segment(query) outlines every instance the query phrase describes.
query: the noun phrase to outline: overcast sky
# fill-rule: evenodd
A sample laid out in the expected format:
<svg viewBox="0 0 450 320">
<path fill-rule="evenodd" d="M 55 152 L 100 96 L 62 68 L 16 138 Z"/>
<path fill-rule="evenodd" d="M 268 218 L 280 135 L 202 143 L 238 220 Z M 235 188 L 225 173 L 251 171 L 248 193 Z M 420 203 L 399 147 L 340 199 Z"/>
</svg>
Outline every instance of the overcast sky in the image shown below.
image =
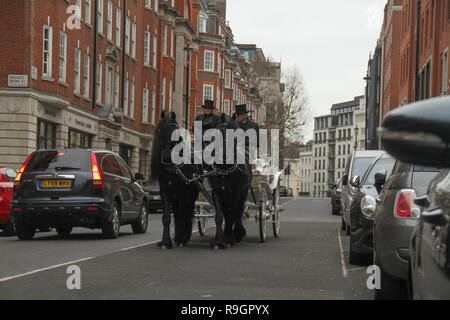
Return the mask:
<svg viewBox="0 0 450 320">
<path fill-rule="evenodd" d="M 347 101 L 364 94 L 365 83 L 363 79 L 366 73 L 369 53 L 374 51 L 380 32 L 386 0 L 323 0 L 319 1 L 307 0 L 227 0 L 227 17 L 237 43 L 252 43 L 263 49 L 266 56 L 282 62 L 282 68 L 298 67 L 303 76 L 309 99 L 309 103 L 313 116 L 328 114 L 332 104 Z M 313 125 L 312 120 L 305 133 L 311 138 Z"/>
</svg>

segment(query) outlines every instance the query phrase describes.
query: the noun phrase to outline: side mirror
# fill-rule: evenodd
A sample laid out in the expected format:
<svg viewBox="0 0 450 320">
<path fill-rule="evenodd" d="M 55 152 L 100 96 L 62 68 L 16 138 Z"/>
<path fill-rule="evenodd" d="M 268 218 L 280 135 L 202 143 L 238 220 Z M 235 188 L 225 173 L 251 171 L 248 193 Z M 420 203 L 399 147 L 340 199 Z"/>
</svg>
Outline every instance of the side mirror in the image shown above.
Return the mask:
<svg viewBox="0 0 450 320">
<path fill-rule="evenodd" d="M 384 148 L 387 151 L 396 158 L 407 163 L 413 163 L 426 166 L 441 167 L 450 167 L 449 147 L 450 141 L 450 96 L 428 99 L 398 108 L 388 113 L 384 120 L 382 127 L 378 129 L 378 133 Z"/>
<path fill-rule="evenodd" d="M 343 185 L 347 185 L 348 183 L 348 175 L 344 175 L 342 178 L 342 183 Z"/>
<path fill-rule="evenodd" d="M 135 176 L 135 180 L 137 181 L 141 180 L 145 180 L 144 175 L 140 173 L 136 173 Z"/>
<path fill-rule="evenodd" d="M 387 176 L 387 170 L 383 170 L 376 173 L 375 174 L 375 185 L 377 185 L 381 186 L 385 184 Z"/>
<path fill-rule="evenodd" d="M 360 178 L 359 176 L 355 176 L 351 178 L 350 182 L 351 186 L 355 187 L 359 187 L 360 185 Z"/>
</svg>

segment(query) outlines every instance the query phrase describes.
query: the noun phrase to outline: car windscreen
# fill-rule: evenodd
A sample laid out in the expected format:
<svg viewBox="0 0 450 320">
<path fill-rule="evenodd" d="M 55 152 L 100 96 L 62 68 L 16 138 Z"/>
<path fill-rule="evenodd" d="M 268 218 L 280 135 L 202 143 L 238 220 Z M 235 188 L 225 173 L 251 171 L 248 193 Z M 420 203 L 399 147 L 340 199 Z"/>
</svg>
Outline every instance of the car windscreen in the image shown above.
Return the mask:
<svg viewBox="0 0 450 320">
<path fill-rule="evenodd" d="M 354 158 L 352 167 L 352 171 L 350 179 L 351 177 L 358 176 L 361 178 L 363 177 L 366 171 L 371 164 L 374 160 L 376 158 L 370 157 L 362 157 L 358 158 Z"/>
<path fill-rule="evenodd" d="M 31 157 L 24 172 L 56 171 L 58 172 L 65 171 L 79 171 L 86 172 L 91 171 L 91 160 L 90 153 L 88 152 L 77 150 L 71 150 L 60 152 L 54 150 L 50 151 L 38 151 Z"/>
<path fill-rule="evenodd" d="M 428 189 L 428 185 L 430 184 L 431 180 L 435 178 L 438 173 L 439 175 L 440 169 L 431 167 L 427 167 L 416 165 L 414 165 L 412 181 L 412 187 L 416 190 L 418 197 L 422 196 L 426 194 Z"/>
<path fill-rule="evenodd" d="M 375 164 L 373 166 L 370 170 L 370 171 L 366 176 L 365 181 L 362 183 L 365 185 L 372 185 L 372 187 L 375 183 L 375 174 L 381 171 L 386 171 L 386 181 L 391 176 L 396 160 L 391 158 L 387 158 L 385 159 L 381 159 Z"/>
</svg>

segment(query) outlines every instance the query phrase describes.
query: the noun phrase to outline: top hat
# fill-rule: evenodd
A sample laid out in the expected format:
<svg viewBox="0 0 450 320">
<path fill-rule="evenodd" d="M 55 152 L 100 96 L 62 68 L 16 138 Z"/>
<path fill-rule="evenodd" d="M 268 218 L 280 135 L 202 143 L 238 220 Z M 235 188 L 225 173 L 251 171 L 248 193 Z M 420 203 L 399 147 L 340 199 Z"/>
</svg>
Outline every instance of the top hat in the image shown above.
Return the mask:
<svg viewBox="0 0 450 320">
<path fill-rule="evenodd" d="M 236 105 L 235 107 L 236 111 L 236 115 L 240 115 L 249 113 L 253 113 L 255 111 L 249 110 L 247 110 L 247 105 L 245 104 L 241 104 L 243 105 Z"/>
<path fill-rule="evenodd" d="M 204 105 L 202 105 L 202 108 L 206 109 L 210 109 L 214 110 L 215 109 L 214 102 L 215 101 L 209 100 L 205 100 Z"/>
</svg>

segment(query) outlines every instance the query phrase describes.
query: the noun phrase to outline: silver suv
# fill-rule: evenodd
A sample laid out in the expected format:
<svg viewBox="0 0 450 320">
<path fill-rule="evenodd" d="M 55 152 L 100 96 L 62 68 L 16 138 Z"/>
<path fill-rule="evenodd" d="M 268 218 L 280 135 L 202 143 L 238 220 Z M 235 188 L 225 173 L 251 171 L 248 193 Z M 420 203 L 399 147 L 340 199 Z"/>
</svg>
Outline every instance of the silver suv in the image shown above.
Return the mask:
<svg viewBox="0 0 450 320">
<path fill-rule="evenodd" d="M 342 230 L 345 230 L 347 235 L 350 235 L 350 207 L 355 189 L 352 185 L 353 184 L 362 178 L 374 160 L 375 160 L 383 154 L 383 151 L 376 150 L 378 151 L 354 151 L 347 162 L 345 173 L 342 179 L 342 193 L 341 197 L 342 217 Z"/>
</svg>

